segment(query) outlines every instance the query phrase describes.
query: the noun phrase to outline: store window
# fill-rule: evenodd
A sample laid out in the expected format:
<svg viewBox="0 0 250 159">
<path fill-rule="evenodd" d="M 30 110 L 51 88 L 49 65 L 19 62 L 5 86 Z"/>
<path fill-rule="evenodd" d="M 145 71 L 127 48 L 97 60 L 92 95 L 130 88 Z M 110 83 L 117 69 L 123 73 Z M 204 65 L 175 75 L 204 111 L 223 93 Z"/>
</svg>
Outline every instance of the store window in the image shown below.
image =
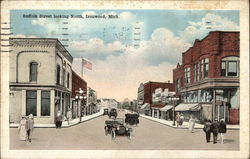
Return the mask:
<svg viewBox="0 0 250 159">
<path fill-rule="evenodd" d="M 37 91 L 35 90 L 30 90 L 26 91 L 26 116 L 30 115 L 31 114 L 34 116 L 38 115 L 37 114 Z"/>
<path fill-rule="evenodd" d="M 30 65 L 30 81 L 37 81 L 38 67 L 38 63 L 36 62 L 31 62 Z"/>
<path fill-rule="evenodd" d="M 41 98 L 41 116 L 50 116 L 50 91 L 42 91 Z"/>
<path fill-rule="evenodd" d="M 221 76 L 232 76 L 230 77 L 238 76 L 239 74 L 239 57 L 230 56 L 232 57 L 227 57 L 222 59 L 221 64 Z"/>
</svg>

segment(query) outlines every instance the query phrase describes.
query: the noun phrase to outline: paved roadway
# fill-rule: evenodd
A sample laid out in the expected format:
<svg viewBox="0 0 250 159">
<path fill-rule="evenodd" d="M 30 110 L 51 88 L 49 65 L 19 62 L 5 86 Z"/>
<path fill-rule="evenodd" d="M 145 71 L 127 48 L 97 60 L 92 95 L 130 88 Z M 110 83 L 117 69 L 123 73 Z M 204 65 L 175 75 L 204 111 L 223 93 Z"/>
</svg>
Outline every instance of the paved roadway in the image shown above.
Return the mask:
<svg viewBox="0 0 250 159">
<path fill-rule="evenodd" d="M 110 135 L 105 137 L 104 130 L 104 124 L 108 116 L 103 116 L 96 118 L 74 126 L 67 128 L 58 129 L 52 128 L 36 128 L 34 132 L 32 142 L 19 141 L 18 139 L 17 128 L 10 128 L 10 149 L 23 149 L 36 150 L 40 149 L 47 150 L 88 150 L 92 149 L 101 150 L 239 150 L 239 130 L 229 130 L 225 136 L 225 144 L 220 144 L 206 143 L 204 132 L 200 129 L 196 129 L 194 133 L 189 132 L 187 129 L 175 129 L 147 119 L 140 118 L 140 123 L 137 127 L 133 125 L 133 135 L 131 140 L 124 136 L 119 136 L 114 140 L 112 140 Z M 124 118 L 124 112 L 119 112 L 119 117 Z"/>
</svg>

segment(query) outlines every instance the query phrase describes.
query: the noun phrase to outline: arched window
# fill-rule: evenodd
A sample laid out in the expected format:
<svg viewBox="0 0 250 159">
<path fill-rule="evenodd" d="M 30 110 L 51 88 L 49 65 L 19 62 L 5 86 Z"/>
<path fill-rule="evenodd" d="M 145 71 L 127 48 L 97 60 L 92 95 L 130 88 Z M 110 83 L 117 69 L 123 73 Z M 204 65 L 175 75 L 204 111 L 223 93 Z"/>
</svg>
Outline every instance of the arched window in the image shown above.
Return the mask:
<svg viewBox="0 0 250 159">
<path fill-rule="evenodd" d="M 69 73 L 67 73 L 67 88 L 69 88 L 69 83 L 70 77 Z"/>
<path fill-rule="evenodd" d="M 31 62 L 30 65 L 30 81 L 37 81 L 37 74 L 38 70 L 37 72 L 38 68 L 38 63 L 36 62 Z"/>
<path fill-rule="evenodd" d="M 57 65 L 57 75 L 56 84 L 58 84 L 59 86 L 60 82 L 60 69 L 61 71 L 60 65 Z"/>
</svg>

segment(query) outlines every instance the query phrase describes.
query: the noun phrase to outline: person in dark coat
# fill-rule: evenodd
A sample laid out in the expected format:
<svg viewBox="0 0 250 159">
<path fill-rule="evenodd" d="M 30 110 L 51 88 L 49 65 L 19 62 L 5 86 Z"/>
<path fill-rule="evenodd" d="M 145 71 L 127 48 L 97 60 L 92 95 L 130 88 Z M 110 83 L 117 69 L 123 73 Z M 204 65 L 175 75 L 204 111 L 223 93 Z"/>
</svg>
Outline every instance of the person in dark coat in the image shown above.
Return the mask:
<svg viewBox="0 0 250 159">
<path fill-rule="evenodd" d="M 206 120 L 205 123 L 203 130 L 204 131 L 206 135 L 206 140 L 208 144 L 210 142 L 211 134 L 211 123 L 212 125 L 211 120 Z"/>
<path fill-rule="evenodd" d="M 222 145 L 223 143 L 224 138 L 223 140 L 223 134 L 226 133 L 227 129 L 226 124 L 224 120 L 225 119 L 221 119 L 219 125 L 219 130 L 221 143 Z"/>
<path fill-rule="evenodd" d="M 215 119 L 211 126 L 211 130 L 213 134 L 213 143 L 216 144 L 217 142 L 217 138 L 219 131 L 219 123 L 217 119 Z"/>
</svg>

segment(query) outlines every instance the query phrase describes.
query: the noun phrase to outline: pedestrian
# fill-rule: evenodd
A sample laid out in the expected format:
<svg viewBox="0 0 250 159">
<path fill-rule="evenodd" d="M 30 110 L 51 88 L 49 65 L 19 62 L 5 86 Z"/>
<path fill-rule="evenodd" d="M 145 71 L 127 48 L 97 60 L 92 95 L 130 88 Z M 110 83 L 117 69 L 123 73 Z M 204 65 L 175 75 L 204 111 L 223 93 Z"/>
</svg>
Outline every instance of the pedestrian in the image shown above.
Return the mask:
<svg viewBox="0 0 250 159">
<path fill-rule="evenodd" d="M 181 126 L 180 125 L 180 119 L 181 121 L 180 117 L 180 113 L 178 112 L 177 112 L 176 117 L 177 127 Z"/>
<path fill-rule="evenodd" d="M 182 113 L 180 115 L 180 125 L 181 127 L 184 121 L 184 117 Z"/>
<path fill-rule="evenodd" d="M 31 138 L 34 128 L 34 121 L 33 116 L 31 113 L 28 117 L 27 122 L 27 139 L 30 143 L 31 142 Z"/>
<path fill-rule="evenodd" d="M 19 139 L 19 140 L 26 141 L 27 139 L 27 121 L 25 116 L 22 116 L 22 120 L 21 118 L 18 129 Z"/>
<path fill-rule="evenodd" d="M 206 120 L 204 126 L 203 131 L 204 131 L 206 135 L 206 140 L 208 144 L 210 142 L 211 134 L 211 123 L 212 125 L 211 120 Z"/>
<path fill-rule="evenodd" d="M 219 131 L 219 126 L 218 119 L 215 119 L 211 126 L 211 130 L 213 134 L 213 144 L 216 144 L 217 142 L 217 138 Z"/>
<path fill-rule="evenodd" d="M 69 107 L 67 114 L 66 113 L 68 124 L 69 125 L 72 118 L 72 112 L 70 108 Z"/>
<path fill-rule="evenodd" d="M 226 124 L 224 120 L 225 119 L 221 119 L 219 125 L 219 130 L 221 143 L 222 145 L 224 141 L 222 140 L 224 140 L 223 137 L 224 135 L 222 134 L 226 133 L 227 129 Z"/>
<path fill-rule="evenodd" d="M 193 133 L 194 132 L 195 120 L 193 117 L 193 115 L 190 115 L 189 124 L 189 130 Z"/>
<path fill-rule="evenodd" d="M 56 128 L 61 128 L 62 122 L 63 119 L 61 114 L 59 110 L 58 112 L 55 120 Z"/>
</svg>

